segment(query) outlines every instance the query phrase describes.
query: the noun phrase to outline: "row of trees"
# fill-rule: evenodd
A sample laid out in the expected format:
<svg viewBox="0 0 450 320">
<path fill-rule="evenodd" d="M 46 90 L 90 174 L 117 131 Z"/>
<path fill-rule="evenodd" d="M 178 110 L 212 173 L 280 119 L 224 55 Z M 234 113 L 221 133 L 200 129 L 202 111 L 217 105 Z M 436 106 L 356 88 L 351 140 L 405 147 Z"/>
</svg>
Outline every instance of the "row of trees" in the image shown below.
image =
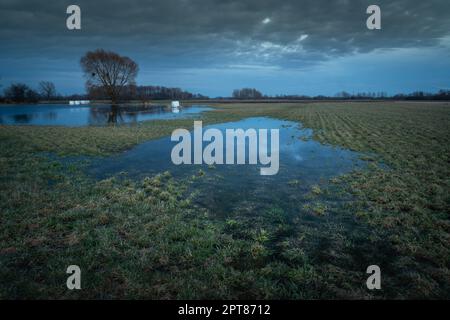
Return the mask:
<svg viewBox="0 0 450 320">
<path fill-rule="evenodd" d="M 257 99 L 261 99 L 265 96 L 259 91 L 253 88 L 243 88 L 241 89 L 237 89 L 233 90 L 232 94 L 232 98 L 235 99 L 252 100 Z"/>
<path fill-rule="evenodd" d="M 271 96 L 265 95 L 255 89 L 243 88 L 245 89 L 235 89 L 232 94 L 232 99 L 245 100 L 265 99 L 268 100 L 377 100 L 375 99 L 385 100 L 389 99 L 396 100 L 450 100 L 450 90 L 441 90 L 436 93 L 428 93 L 420 91 L 413 92 L 409 94 L 398 94 L 390 96 L 385 92 L 372 92 L 350 93 L 343 91 L 338 93 L 333 96 L 317 95 L 319 96 L 295 95 L 279 95 Z M 226 97 L 221 99 L 227 99 Z"/>
<path fill-rule="evenodd" d="M 179 88 L 172 88 L 161 86 L 148 86 L 126 85 L 121 89 L 121 93 L 117 100 L 139 100 L 143 102 L 151 100 L 178 100 L 201 99 L 208 99 L 208 97 L 203 95 L 190 93 Z M 87 89 L 89 98 L 96 100 L 103 100 L 110 99 L 107 89 L 103 86 L 89 86 Z"/>
<path fill-rule="evenodd" d="M 347 100 L 358 99 L 364 99 L 368 100 L 373 99 L 382 99 L 405 100 L 450 100 L 450 90 L 441 90 L 436 93 L 427 93 L 422 91 L 418 91 L 407 94 L 398 94 L 390 96 L 385 92 L 367 92 L 353 94 L 343 91 L 335 95 L 335 98 Z"/>
<path fill-rule="evenodd" d="M 208 99 L 208 97 L 200 94 L 194 94 L 183 90 L 179 88 L 169 88 L 161 86 L 138 86 L 135 88 L 131 88 L 131 92 L 135 93 L 137 99 L 145 101 L 145 100 L 156 99 L 156 100 L 161 99 L 184 100 L 193 99 Z"/>
<path fill-rule="evenodd" d="M 419 91 L 414 92 L 410 94 L 404 95 L 406 94 L 398 94 L 393 96 L 392 98 L 398 100 L 450 100 L 450 90 L 440 90 L 436 93 L 430 93 Z"/>
<path fill-rule="evenodd" d="M 59 100 L 84 100 L 88 99 L 97 100 L 107 100 L 111 99 L 106 88 L 103 87 L 89 86 L 87 94 L 63 96 L 56 93 L 54 83 L 44 81 L 39 84 L 39 89 L 35 90 L 23 83 L 16 83 L 12 84 L 5 89 L 3 97 L 0 95 L 0 101 L 15 103 L 35 103 L 44 100 L 48 101 Z M 179 88 L 169 88 L 161 86 L 145 86 L 127 85 L 122 88 L 120 95 L 116 96 L 116 101 L 121 100 L 127 101 L 130 100 L 139 100 L 144 102 L 151 100 L 186 100 L 193 99 L 204 100 L 209 98 L 203 95 L 190 93 Z"/>
<path fill-rule="evenodd" d="M 39 83 L 39 87 L 38 91 L 31 88 L 27 85 L 22 83 L 14 83 L 9 86 L 4 90 L 4 94 L 3 99 L 7 102 L 21 103 L 26 102 L 30 102 L 34 103 L 40 100 L 51 100 L 57 98 L 55 86 L 52 82 L 43 81 Z"/>
<path fill-rule="evenodd" d="M 387 98 L 388 96 L 389 95 L 385 92 L 364 92 L 353 94 L 349 93 L 345 91 L 343 91 L 336 94 L 335 97 L 339 98 L 348 99 L 370 99 L 383 98 Z"/>
</svg>

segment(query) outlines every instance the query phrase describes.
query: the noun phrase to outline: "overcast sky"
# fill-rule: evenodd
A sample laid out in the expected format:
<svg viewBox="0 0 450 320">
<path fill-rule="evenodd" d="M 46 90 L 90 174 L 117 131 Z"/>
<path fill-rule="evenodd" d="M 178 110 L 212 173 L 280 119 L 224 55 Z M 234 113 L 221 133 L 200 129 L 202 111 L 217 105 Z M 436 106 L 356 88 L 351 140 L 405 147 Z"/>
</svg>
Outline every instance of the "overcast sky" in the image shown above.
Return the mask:
<svg viewBox="0 0 450 320">
<path fill-rule="evenodd" d="M 180 87 L 192 92 L 215 96 L 229 96 L 234 88 L 254 87 L 270 95 L 282 94 L 333 95 L 342 89 L 350 92 L 385 91 L 390 94 L 422 90 L 434 92 L 440 89 L 450 89 L 450 1 L 446 0 L 335 0 L 232 0 L 104 0 L 45 0 L 0 0 L 0 84 L 4 87 L 12 82 L 24 82 L 36 88 L 40 80 L 52 80 L 60 93 L 84 93 L 84 81 L 79 63 L 80 58 L 86 51 L 101 48 L 115 51 L 136 61 L 140 67 L 137 83 Z M 382 30 L 368 30 L 366 26 L 366 8 L 372 4 L 380 5 L 382 13 Z M 69 31 L 66 27 L 66 7 L 75 3 L 81 7 L 81 31 Z"/>
</svg>

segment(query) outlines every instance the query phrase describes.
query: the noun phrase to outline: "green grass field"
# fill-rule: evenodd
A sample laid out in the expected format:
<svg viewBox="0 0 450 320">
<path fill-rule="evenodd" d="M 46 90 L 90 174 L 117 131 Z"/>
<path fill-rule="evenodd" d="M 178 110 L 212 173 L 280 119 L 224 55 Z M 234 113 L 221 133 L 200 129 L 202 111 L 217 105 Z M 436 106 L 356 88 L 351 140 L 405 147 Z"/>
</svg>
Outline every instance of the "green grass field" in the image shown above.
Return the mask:
<svg viewBox="0 0 450 320">
<path fill-rule="evenodd" d="M 200 115 L 206 124 L 232 121 L 255 116 L 267 116 L 301 122 L 305 127 L 313 129 L 316 141 L 361 152 L 370 164 L 367 169 L 332 179 L 325 190 L 314 188 L 311 196 L 322 194 L 329 198 L 352 198 L 344 207 L 326 208 L 319 197 L 314 207 L 299 207 L 299 214 L 314 212 L 318 220 L 323 219 L 323 228 L 317 229 L 286 218 L 279 211 L 260 213 L 256 222 L 244 214 L 224 219 L 216 217 L 205 209 L 194 205 L 188 189 L 189 181 L 176 181 L 168 172 L 139 181 L 115 178 L 99 181 L 86 176 L 76 163 L 65 166 L 47 155 L 104 155 L 122 151 L 146 140 L 169 135 L 176 128 L 193 126 L 192 120 L 162 120 L 146 122 L 138 126 L 69 128 L 55 127 L 0 126 L 0 211 L 0 297 L 4 299 L 23 298 L 88 298 L 210 299 L 259 298 L 263 299 L 372 298 L 450 298 L 450 103 L 356 102 L 348 103 L 323 102 L 319 103 L 259 104 L 216 104 L 216 110 Z M 382 270 L 382 291 L 367 290 L 365 268 L 371 264 L 379 264 Z M 73 263 L 82 268 L 82 290 L 69 291 L 66 287 L 66 267 Z"/>
</svg>

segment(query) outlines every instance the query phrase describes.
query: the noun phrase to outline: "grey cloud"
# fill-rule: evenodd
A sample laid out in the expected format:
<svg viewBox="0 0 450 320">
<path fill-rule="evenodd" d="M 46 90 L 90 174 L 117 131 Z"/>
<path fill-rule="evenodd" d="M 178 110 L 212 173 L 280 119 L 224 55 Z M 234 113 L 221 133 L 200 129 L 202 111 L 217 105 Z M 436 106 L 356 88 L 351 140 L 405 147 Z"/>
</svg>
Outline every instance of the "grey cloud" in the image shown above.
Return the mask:
<svg viewBox="0 0 450 320">
<path fill-rule="evenodd" d="M 3 0 L 0 6 L 0 39 L 2 46 L 0 57 L 9 57 L 13 55 L 18 58 L 41 56 L 53 58 L 78 58 L 85 50 L 103 47 L 121 52 L 140 59 L 151 59 L 158 65 L 203 66 L 230 62 L 299 66 L 334 57 L 360 52 L 368 52 L 378 49 L 409 47 L 436 46 L 442 38 L 450 35 L 450 2 L 446 0 L 417 1 L 413 0 L 380 0 L 376 2 L 382 9 L 382 31 L 368 31 L 365 26 L 367 5 L 376 3 L 371 0 L 319 0 L 313 1 L 291 0 L 239 0 L 235 1 L 215 0 L 136 0 L 120 1 L 116 0 L 94 1 L 82 0 L 74 1 L 49 1 Z M 72 32 L 65 29 L 66 7 L 74 3 L 80 5 L 82 12 L 82 31 Z M 270 18 L 270 23 L 261 23 L 266 18 Z M 299 42 L 301 35 L 308 37 Z"/>
</svg>

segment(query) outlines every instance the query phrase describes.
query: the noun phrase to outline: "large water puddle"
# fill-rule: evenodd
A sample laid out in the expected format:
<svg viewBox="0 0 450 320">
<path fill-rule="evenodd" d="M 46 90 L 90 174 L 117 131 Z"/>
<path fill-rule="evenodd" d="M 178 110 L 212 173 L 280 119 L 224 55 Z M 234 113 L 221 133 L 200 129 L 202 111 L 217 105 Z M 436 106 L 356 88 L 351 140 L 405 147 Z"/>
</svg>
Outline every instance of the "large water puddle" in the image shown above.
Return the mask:
<svg viewBox="0 0 450 320">
<path fill-rule="evenodd" d="M 279 151 L 279 173 L 272 176 L 260 176 L 261 165 L 183 165 L 174 165 L 171 160 L 171 150 L 178 142 L 173 142 L 167 137 L 142 143 L 127 151 L 110 157 L 93 159 L 87 169 L 89 173 L 97 178 L 102 179 L 118 175 L 137 179 L 163 172 L 168 170 L 175 178 L 191 179 L 192 189 L 198 193 L 197 202 L 217 214 L 226 214 L 235 210 L 257 210 L 275 206 L 280 207 L 289 212 L 294 212 L 307 201 L 312 190 L 317 193 L 326 185 L 330 178 L 347 173 L 353 170 L 363 168 L 366 163 L 359 158 L 360 154 L 339 148 L 321 144 L 311 139 L 312 131 L 301 127 L 298 123 L 269 118 L 258 117 L 245 119 L 241 121 L 206 126 L 202 129 L 215 128 L 223 132 L 227 129 L 279 129 L 280 144 Z"/>
<path fill-rule="evenodd" d="M 163 119 L 171 119 L 187 117 L 212 109 L 207 107 L 201 106 L 182 107 L 176 110 L 163 106 L 121 106 L 99 105 L 92 106 L 86 105 L 77 106 L 58 104 L 39 104 L 37 105 L 16 105 L 0 106 L 0 124 L 13 125 L 49 125 L 74 127 L 95 125 L 94 126 L 113 124 L 130 124 L 148 120 Z"/>
</svg>

